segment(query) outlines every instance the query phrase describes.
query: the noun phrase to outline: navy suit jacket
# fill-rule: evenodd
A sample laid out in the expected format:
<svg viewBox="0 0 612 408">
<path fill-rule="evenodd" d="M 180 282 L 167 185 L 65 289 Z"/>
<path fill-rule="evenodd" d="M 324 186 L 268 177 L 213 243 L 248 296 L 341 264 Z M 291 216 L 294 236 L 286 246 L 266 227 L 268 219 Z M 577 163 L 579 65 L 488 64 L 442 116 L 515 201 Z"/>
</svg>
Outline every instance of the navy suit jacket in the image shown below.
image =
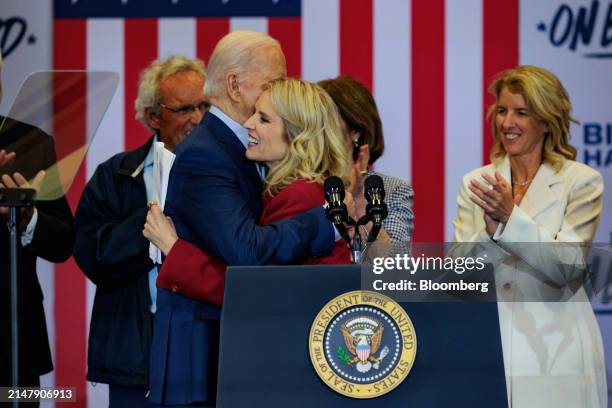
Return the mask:
<svg viewBox="0 0 612 408">
<path fill-rule="evenodd" d="M 254 163 L 246 158 L 245 149 L 233 132 L 215 115 L 207 112 L 200 125 L 174 150 L 177 156 L 171 172 L 165 211 L 174 220 L 179 236 L 231 265 L 252 265 L 300 263 L 309 258 L 330 254 L 334 244 L 334 232 L 332 224 L 326 219 L 323 208 L 317 208 L 290 219 L 262 226 L 257 224 L 262 208 L 262 183 Z M 195 402 L 214 404 L 217 372 L 219 323 L 220 308 L 196 301 L 164 289 L 159 289 L 153 342 L 151 352 L 150 401 L 157 404 L 187 404 Z"/>
</svg>

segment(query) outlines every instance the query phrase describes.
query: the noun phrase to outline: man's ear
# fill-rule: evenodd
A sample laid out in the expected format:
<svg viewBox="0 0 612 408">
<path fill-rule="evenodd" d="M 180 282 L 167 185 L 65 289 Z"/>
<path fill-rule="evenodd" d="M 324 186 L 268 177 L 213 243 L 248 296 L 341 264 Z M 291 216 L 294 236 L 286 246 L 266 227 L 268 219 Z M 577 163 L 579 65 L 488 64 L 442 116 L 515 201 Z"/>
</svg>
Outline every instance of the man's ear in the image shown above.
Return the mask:
<svg viewBox="0 0 612 408">
<path fill-rule="evenodd" d="M 227 92 L 228 95 L 233 102 L 240 102 L 242 98 L 241 97 L 240 86 L 237 75 L 233 71 L 227 74 L 225 83 Z"/>
<path fill-rule="evenodd" d="M 157 130 L 160 128 L 160 123 L 159 113 L 155 113 L 152 108 L 147 108 L 145 111 L 145 115 L 147 122 L 152 129 Z"/>
</svg>

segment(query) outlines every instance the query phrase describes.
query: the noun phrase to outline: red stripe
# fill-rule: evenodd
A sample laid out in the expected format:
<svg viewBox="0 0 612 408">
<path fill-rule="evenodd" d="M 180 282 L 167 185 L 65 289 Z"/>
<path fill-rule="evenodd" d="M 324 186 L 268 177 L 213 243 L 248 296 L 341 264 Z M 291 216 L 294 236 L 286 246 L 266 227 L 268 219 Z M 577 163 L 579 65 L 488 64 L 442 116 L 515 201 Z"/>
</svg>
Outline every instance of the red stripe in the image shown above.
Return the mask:
<svg viewBox="0 0 612 408">
<path fill-rule="evenodd" d="M 361 82 L 373 93 L 373 7 L 372 0 L 340 0 L 340 73 L 349 75 Z"/>
<path fill-rule="evenodd" d="M 495 97 L 488 93 L 488 88 L 497 74 L 504 70 L 518 65 L 519 13 L 519 0 L 509 0 L 505 1 L 493 0 L 483 0 L 483 117 L 485 116 L 489 106 L 494 103 Z M 485 119 L 483 123 L 483 164 L 490 163 L 489 154 L 494 141 L 490 123 Z"/>
<path fill-rule="evenodd" d="M 230 31 L 230 23 L 228 18 L 198 18 L 196 21 L 196 40 L 197 58 L 202 59 L 207 66 L 214 49 L 218 41 Z"/>
<path fill-rule="evenodd" d="M 124 102 L 125 132 L 125 150 L 131 150 L 137 148 L 146 142 L 150 134 L 139 122 L 134 119 L 135 112 L 134 107 L 134 102 L 137 96 L 138 86 L 138 81 L 140 76 L 140 72 L 148 66 L 152 61 L 158 57 L 158 19 L 126 19 L 124 22 L 124 59 L 125 63 L 124 72 L 124 84 L 125 88 L 124 93 L 125 98 Z"/>
<path fill-rule="evenodd" d="M 291 18 L 270 18 L 268 21 L 268 34 L 280 42 L 287 61 L 287 73 L 289 77 L 297 78 L 301 77 L 301 71 L 302 61 L 301 56 L 302 52 L 301 41 L 301 18 L 295 17 Z"/>
<path fill-rule="evenodd" d="M 444 120 L 445 115 L 444 102 L 444 88 L 445 46 L 444 39 L 445 27 L 444 0 L 412 1 L 412 4 L 412 152 L 412 180 L 415 193 L 414 211 L 420 221 L 419 227 L 415 229 L 415 236 L 413 240 L 420 242 L 442 242 L 444 238 L 445 169 L 444 160 L 445 155 Z"/>
<path fill-rule="evenodd" d="M 55 382 L 57 386 L 67 386 L 76 387 L 77 403 L 57 403 L 56 407 L 87 407 L 87 388 L 85 379 L 86 367 L 86 280 L 72 258 L 67 263 L 55 265 L 54 308 L 55 332 Z M 58 160 L 86 144 L 86 101 L 87 83 L 85 74 L 79 75 L 71 74 L 56 74 L 54 78 L 54 132 Z M 84 20 L 54 20 L 54 40 L 53 59 L 54 69 L 86 69 L 86 24 Z M 82 164 L 67 195 L 70 204 L 74 212 L 85 183 L 85 166 Z"/>
</svg>

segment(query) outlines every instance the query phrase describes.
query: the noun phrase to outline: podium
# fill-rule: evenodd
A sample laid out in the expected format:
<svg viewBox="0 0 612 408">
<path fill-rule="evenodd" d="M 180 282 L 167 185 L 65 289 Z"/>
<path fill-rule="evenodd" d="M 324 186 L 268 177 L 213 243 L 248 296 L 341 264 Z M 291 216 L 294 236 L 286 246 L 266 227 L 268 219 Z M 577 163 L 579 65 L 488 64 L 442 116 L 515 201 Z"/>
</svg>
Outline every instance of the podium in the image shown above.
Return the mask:
<svg viewBox="0 0 612 408">
<path fill-rule="evenodd" d="M 314 319 L 329 301 L 345 293 L 361 289 L 361 269 L 358 265 L 324 266 L 231 267 L 227 270 L 224 303 L 222 312 L 217 403 L 218 408 L 251 407 L 289 407 L 293 408 L 358 407 L 396 408 L 401 407 L 508 407 L 497 307 L 496 302 L 414 302 L 401 304 L 413 323 L 417 346 L 414 363 L 407 377 L 391 391 L 375 398 L 363 399 L 350 398 L 335 391 L 320 379 L 313 366 L 309 352 L 309 335 Z"/>
</svg>

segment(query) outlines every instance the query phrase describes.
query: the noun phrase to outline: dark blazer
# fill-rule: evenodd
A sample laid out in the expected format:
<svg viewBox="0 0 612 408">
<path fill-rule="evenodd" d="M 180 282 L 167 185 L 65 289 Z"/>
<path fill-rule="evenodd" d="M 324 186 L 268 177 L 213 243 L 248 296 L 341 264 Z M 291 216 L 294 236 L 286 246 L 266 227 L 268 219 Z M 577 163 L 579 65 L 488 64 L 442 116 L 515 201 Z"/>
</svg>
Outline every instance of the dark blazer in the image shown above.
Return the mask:
<svg viewBox="0 0 612 408">
<path fill-rule="evenodd" d="M 25 247 L 18 243 L 18 273 L 20 377 L 30 379 L 49 372 L 53 369 L 43 306 L 43 296 L 36 272 L 36 259 L 40 257 L 51 262 L 62 262 L 69 258 L 73 247 L 74 235 L 72 214 L 65 197 L 50 201 L 37 201 L 35 205 L 38 213 L 38 218 L 31 243 Z M 9 174 L 18 170 L 28 179 L 34 177 L 38 171 L 46 169 L 56 162 L 53 138 L 37 128 L 8 118 L 0 131 L 0 148 L 12 152 L 16 152 L 16 161 L 10 166 L 0 167 L 0 174 Z M 11 361 L 10 299 L 10 268 L 8 231 L 4 224 L 4 220 L 0 220 L 0 311 L 0 381 L 2 386 L 10 385 Z M 5 118 L 0 117 L 0 122 Z"/>
<path fill-rule="evenodd" d="M 262 182 L 253 163 L 245 157 L 245 148 L 231 131 L 215 114 L 207 113 L 202 122 L 175 150 L 177 156 L 171 172 L 165 211 L 174 220 L 179 237 L 201 248 L 209 254 L 233 265 L 287 264 L 330 253 L 334 243 L 334 232 L 332 224 L 326 220 L 323 208 L 317 208 L 288 220 L 263 226 L 257 225 L 262 207 Z M 213 404 L 215 399 L 220 308 L 190 299 L 162 288 L 158 292 L 150 376 L 151 388 L 150 401 L 159 404 L 187 404 L 198 401 Z"/>
<path fill-rule="evenodd" d="M 147 212 L 147 197 L 142 171 L 136 172 L 151 147 L 152 140 L 135 150 L 118 154 L 98 166 L 84 190 L 75 215 L 76 237 L 74 256 L 80 268 L 96 286 L 96 291 L 90 324 L 87 380 L 114 385 L 146 388 L 148 384 L 149 354 L 152 330 L 148 273 L 153 266 L 148 253 L 148 241 L 141 235 Z"/>
<path fill-rule="evenodd" d="M 194 245 L 182 239 L 178 239 L 166 257 L 157 277 L 157 286 L 181 295 L 215 305 L 221 305 L 223 297 L 226 263 L 209 255 Z M 324 202 L 324 194 L 323 189 L 320 185 L 299 179 L 295 181 L 273 197 L 264 193 L 262 214 L 260 224 L 266 224 L 290 218 L 314 208 L 322 206 Z M 351 253 L 344 240 L 338 240 L 334 246 L 332 253 L 326 257 L 308 259 L 305 264 L 351 264 Z"/>
<path fill-rule="evenodd" d="M 313 208 L 319 208 L 323 206 L 324 202 L 324 191 L 322 186 L 316 183 L 310 182 L 303 179 L 298 179 L 283 189 L 273 197 L 264 192 L 263 199 L 263 209 L 260 221 L 262 225 L 278 221 L 288 219 Z M 351 252 L 346 242 L 342 239 L 335 242 L 332 252 L 326 256 L 307 259 L 302 264 L 312 265 L 327 264 L 351 264 Z"/>
</svg>

